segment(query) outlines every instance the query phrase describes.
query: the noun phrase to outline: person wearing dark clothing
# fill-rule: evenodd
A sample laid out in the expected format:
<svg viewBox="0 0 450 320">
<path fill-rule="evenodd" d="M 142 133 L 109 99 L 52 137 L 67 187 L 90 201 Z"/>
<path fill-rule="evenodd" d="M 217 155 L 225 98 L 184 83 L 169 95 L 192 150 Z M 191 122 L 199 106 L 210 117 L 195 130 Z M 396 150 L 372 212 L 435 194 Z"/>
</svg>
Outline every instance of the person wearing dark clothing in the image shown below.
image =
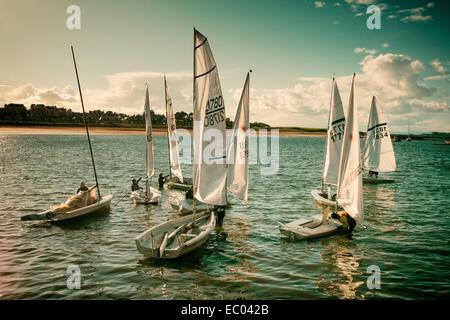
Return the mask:
<svg viewBox="0 0 450 320">
<path fill-rule="evenodd" d="M 188 191 L 187 191 L 185 195 L 185 199 L 193 199 L 193 188 L 192 185 Z"/>
<path fill-rule="evenodd" d="M 166 178 L 170 176 L 170 174 L 166 176 L 163 176 L 162 172 L 161 174 L 160 172 L 158 179 L 159 188 L 163 188 L 165 181 L 166 183 Z"/>
<path fill-rule="evenodd" d="M 377 177 L 378 179 L 378 172 L 369 170 L 368 175 L 369 178 L 371 178 L 374 174 L 376 179 Z"/>
<path fill-rule="evenodd" d="M 216 225 L 217 227 L 221 227 L 223 226 L 223 222 L 225 215 L 225 206 L 215 206 L 214 208 L 214 212 L 216 215 Z"/>
<path fill-rule="evenodd" d="M 88 191 L 88 188 L 86 187 L 84 182 L 81 182 L 80 185 L 79 189 L 78 187 L 77 193 L 79 193 L 81 191 Z"/>
<path fill-rule="evenodd" d="M 342 224 L 344 231 L 348 234 L 352 233 L 352 232 L 356 225 L 356 221 L 346 212 L 344 211 L 342 211 L 338 213 L 334 212 L 331 215 L 332 218 L 335 219 L 339 220 Z"/>
<path fill-rule="evenodd" d="M 132 191 L 136 191 L 140 189 L 139 185 L 138 184 L 141 179 L 140 177 L 139 179 L 135 180 L 137 179 L 132 179 L 132 185 L 131 187 Z"/>
</svg>

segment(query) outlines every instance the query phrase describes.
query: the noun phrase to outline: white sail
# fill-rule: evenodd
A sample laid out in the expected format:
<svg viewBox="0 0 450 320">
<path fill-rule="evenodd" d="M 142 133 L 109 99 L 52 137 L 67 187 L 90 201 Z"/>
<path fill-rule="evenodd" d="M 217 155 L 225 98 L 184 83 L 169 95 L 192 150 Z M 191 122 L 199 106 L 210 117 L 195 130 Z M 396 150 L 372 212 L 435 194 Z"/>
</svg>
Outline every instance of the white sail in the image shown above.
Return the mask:
<svg viewBox="0 0 450 320">
<path fill-rule="evenodd" d="M 339 163 L 341 154 L 343 137 L 345 126 L 345 116 L 341 99 L 336 80 L 333 78 L 332 92 L 331 97 L 328 126 L 326 150 L 325 151 L 325 157 L 323 173 L 323 183 L 326 184 L 337 185 L 339 168 Z"/>
<path fill-rule="evenodd" d="M 239 200 L 248 203 L 248 179 L 249 157 L 249 131 L 250 127 L 249 118 L 249 73 L 248 73 L 241 96 L 234 123 L 233 131 L 228 152 L 228 178 L 227 176 L 228 191 Z"/>
<path fill-rule="evenodd" d="M 226 180 L 227 174 L 226 151 L 226 127 L 225 106 L 221 89 L 218 72 L 208 41 L 202 34 L 194 29 L 194 114 L 194 161 L 196 161 L 194 168 L 194 195 L 196 199 L 206 204 L 223 205 L 227 204 L 226 193 Z"/>
<path fill-rule="evenodd" d="M 367 131 L 365 139 L 364 154 L 364 169 L 379 172 L 390 172 L 396 170 L 396 161 L 390 134 L 385 119 L 384 114 L 378 104 L 375 96 L 373 96 Z"/>
<path fill-rule="evenodd" d="M 146 134 L 146 176 L 147 174 L 146 186 L 147 198 L 151 198 L 150 180 L 154 173 L 153 147 L 152 129 L 151 116 L 150 106 L 149 99 L 148 86 L 146 86 L 145 109 Z"/>
<path fill-rule="evenodd" d="M 353 77 L 349 103 L 346 119 L 346 125 L 344 133 L 340 163 L 337 194 L 337 203 L 341 206 L 359 223 L 363 225 L 363 205 L 362 182 L 362 170 L 360 148 L 360 143 L 357 112 L 354 102 L 355 73 Z"/>
<path fill-rule="evenodd" d="M 175 175 L 179 180 L 181 182 L 183 182 L 183 178 L 180 165 L 179 156 L 178 142 L 176 134 L 176 125 L 172 103 L 172 97 L 165 77 L 164 75 L 165 88 L 166 110 L 166 115 L 168 130 L 169 154 L 170 173 Z"/>
</svg>

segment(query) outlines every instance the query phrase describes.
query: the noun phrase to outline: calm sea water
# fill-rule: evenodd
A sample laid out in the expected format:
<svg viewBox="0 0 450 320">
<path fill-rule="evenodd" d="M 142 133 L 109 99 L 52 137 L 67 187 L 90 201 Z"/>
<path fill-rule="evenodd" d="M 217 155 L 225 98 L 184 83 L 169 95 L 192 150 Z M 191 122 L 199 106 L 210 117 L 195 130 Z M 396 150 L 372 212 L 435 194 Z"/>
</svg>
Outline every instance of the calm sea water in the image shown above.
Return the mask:
<svg viewBox="0 0 450 320">
<path fill-rule="evenodd" d="M 19 220 L 22 215 L 41 211 L 65 201 L 68 195 L 75 192 L 81 180 L 94 184 L 86 137 L 82 135 L 0 135 L 0 299 L 316 299 L 329 298 L 352 299 L 391 298 L 413 299 L 450 297 L 450 196 L 450 147 L 433 145 L 428 141 L 401 142 L 394 144 L 399 171 L 391 175 L 400 181 L 394 184 L 364 186 L 364 202 L 367 230 L 350 238 L 337 236 L 305 242 L 294 242 L 280 238 L 277 223 L 322 213 L 323 207 L 313 202 L 310 191 L 320 184 L 324 145 L 324 138 L 280 137 L 280 166 L 277 175 L 261 175 L 259 166 L 253 165 L 250 169 L 249 208 L 236 204 L 226 211 L 225 225 L 228 236 L 213 234 L 203 248 L 176 261 L 147 261 L 136 250 L 134 237 L 154 225 L 176 216 L 167 201 L 169 197 L 183 197 L 181 192 L 164 190 L 161 206 L 132 206 L 128 197 L 116 204 L 130 187 L 130 179 L 144 175 L 144 136 L 93 135 L 93 145 L 102 194 L 113 192 L 115 196 L 110 211 L 62 225 L 46 225 Z M 167 172 L 167 136 L 155 136 L 156 172 Z M 82 273 L 81 290 L 71 290 L 66 287 L 68 265 L 78 265 Z M 366 284 L 368 278 L 367 267 L 377 265 L 381 271 L 381 290 L 369 290 Z M 191 176 L 191 166 L 183 165 L 184 174 Z"/>
</svg>

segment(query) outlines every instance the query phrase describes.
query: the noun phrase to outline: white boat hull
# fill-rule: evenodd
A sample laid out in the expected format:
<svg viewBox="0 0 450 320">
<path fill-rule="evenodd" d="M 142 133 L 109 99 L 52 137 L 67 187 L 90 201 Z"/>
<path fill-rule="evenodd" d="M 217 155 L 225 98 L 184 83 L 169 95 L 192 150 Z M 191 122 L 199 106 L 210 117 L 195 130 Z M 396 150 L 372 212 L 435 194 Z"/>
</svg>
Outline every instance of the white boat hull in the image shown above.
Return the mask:
<svg viewBox="0 0 450 320">
<path fill-rule="evenodd" d="M 183 215 L 189 214 L 193 212 L 193 200 L 191 199 L 186 199 L 176 202 L 172 202 L 170 203 L 173 209 L 177 211 L 180 214 L 185 214 Z M 207 209 L 205 204 L 197 202 L 196 205 L 196 211 L 203 211 Z"/>
<path fill-rule="evenodd" d="M 100 199 L 99 201 L 93 204 L 64 213 L 57 213 L 53 211 L 49 210 L 41 213 L 26 216 L 22 217 L 22 220 L 44 220 L 50 222 L 58 222 L 76 218 L 82 216 L 84 216 L 99 210 L 107 208 L 110 206 L 110 203 L 113 198 L 113 194 L 108 194 Z"/>
<path fill-rule="evenodd" d="M 333 234 L 340 233 L 342 229 L 341 223 L 334 219 L 328 218 L 325 223 L 322 223 L 322 215 L 316 215 L 311 218 L 301 219 L 293 221 L 287 224 L 280 224 L 279 229 L 282 236 L 292 239 L 299 240 L 307 240 L 322 237 L 328 236 Z"/>
<path fill-rule="evenodd" d="M 169 181 L 167 185 L 168 187 L 169 188 L 178 190 L 182 190 L 186 191 L 190 189 L 192 186 L 192 178 L 185 178 L 184 177 L 183 182 L 173 181 Z"/>
<path fill-rule="evenodd" d="M 152 195 L 151 199 L 147 198 L 146 192 L 144 192 L 137 190 L 132 192 L 130 196 L 130 197 L 135 204 L 156 204 L 160 201 L 161 193 L 157 190 L 153 188 L 151 188 Z"/>
<path fill-rule="evenodd" d="M 363 177 L 363 183 L 375 184 L 386 183 L 391 183 L 395 182 L 395 179 L 383 178 L 375 178 Z"/>
<path fill-rule="evenodd" d="M 331 206 L 335 206 L 336 202 L 336 201 L 331 200 L 326 197 L 326 194 L 320 194 L 322 193 L 318 190 L 312 190 L 311 193 L 314 199 L 322 204 L 328 205 Z"/>
<path fill-rule="evenodd" d="M 216 224 L 214 213 L 209 213 L 205 211 L 196 214 L 196 219 L 199 227 L 187 229 L 186 226 L 193 223 L 193 215 L 186 216 L 162 223 L 147 230 L 135 238 L 137 249 L 140 253 L 149 258 L 166 259 L 174 259 L 182 256 L 198 248 L 205 243 L 214 229 Z M 175 233 L 167 241 L 168 235 Z"/>
</svg>

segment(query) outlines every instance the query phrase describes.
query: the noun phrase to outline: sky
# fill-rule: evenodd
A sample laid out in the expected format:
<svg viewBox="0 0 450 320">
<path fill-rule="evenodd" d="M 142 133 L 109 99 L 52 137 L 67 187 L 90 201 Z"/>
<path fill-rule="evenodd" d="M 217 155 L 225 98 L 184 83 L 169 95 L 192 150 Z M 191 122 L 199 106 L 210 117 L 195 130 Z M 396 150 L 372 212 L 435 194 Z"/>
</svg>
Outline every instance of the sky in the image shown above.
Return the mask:
<svg viewBox="0 0 450 320">
<path fill-rule="evenodd" d="M 163 79 L 165 73 L 172 93 L 175 111 L 192 112 L 193 27 L 197 29 L 207 37 L 217 64 L 228 117 L 233 120 L 248 69 L 252 70 L 250 84 L 250 122 L 267 122 L 273 126 L 327 127 L 332 78 L 336 77 L 343 103 L 347 109 L 352 73 L 356 73 L 355 94 L 360 130 L 366 131 L 371 98 L 376 95 L 392 133 L 407 133 L 409 118 L 411 132 L 450 131 L 450 50 L 449 37 L 450 23 L 446 16 L 450 6 L 444 1 L 398 1 L 344 0 L 321 1 L 299 0 L 294 1 L 234 0 L 221 1 L 195 0 L 148 1 L 80 0 L 0 0 L 0 105 L 7 103 L 24 103 L 27 107 L 36 102 L 81 111 L 70 47 L 74 46 L 86 110 L 100 109 L 131 114 L 143 113 L 145 82 L 149 83 L 151 108 L 158 113 L 165 113 Z M 371 3 L 381 8 L 380 29 L 368 29 L 366 23 L 370 15 L 365 12 Z M 81 29 L 68 30 L 66 22 L 70 15 L 66 11 L 69 5 L 79 5 Z"/>
</svg>

